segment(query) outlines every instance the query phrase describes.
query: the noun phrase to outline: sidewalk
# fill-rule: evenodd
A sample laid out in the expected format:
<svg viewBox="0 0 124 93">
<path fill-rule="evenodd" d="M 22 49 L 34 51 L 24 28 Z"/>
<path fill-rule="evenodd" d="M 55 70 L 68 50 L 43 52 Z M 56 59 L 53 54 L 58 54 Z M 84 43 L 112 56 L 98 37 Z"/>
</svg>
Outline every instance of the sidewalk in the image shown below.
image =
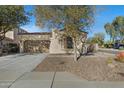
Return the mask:
<svg viewBox="0 0 124 93">
<path fill-rule="evenodd" d="M 120 82 L 115 81 L 117 82 L 97 81 L 88 81 L 84 79 L 78 77 L 70 73 L 66 72 L 28 72 L 30 73 L 25 74 L 12 83 L 9 87 L 12 88 L 124 88 L 124 82 L 120 81 Z"/>
<path fill-rule="evenodd" d="M 124 50 L 121 50 L 109 48 L 99 48 L 99 51 L 102 52 L 114 54 L 117 54 L 119 52 L 124 51 Z"/>
</svg>

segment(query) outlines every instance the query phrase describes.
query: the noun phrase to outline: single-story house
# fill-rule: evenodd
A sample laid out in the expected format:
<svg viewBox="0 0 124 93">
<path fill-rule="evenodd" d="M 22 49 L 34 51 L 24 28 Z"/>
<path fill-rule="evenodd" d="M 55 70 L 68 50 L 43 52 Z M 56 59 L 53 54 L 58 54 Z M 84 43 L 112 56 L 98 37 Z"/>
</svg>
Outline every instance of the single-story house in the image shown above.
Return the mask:
<svg viewBox="0 0 124 93">
<path fill-rule="evenodd" d="M 54 54 L 58 53 L 56 54 L 60 53 L 58 54 L 63 53 L 72 53 L 73 51 L 73 43 L 71 38 L 69 37 L 62 38 L 58 37 L 58 33 L 63 33 L 63 31 L 58 31 L 58 32 L 57 34 L 55 29 L 53 29 L 52 32 L 48 32 L 34 33 L 18 33 L 18 40 L 20 48 L 20 52 L 27 52 L 25 53 L 34 52 L 42 52 L 40 53 L 45 52 Z M 86 34 L 84 35 L 87 36 L 87 33 L 83 33 L 82 31 L 82 35 Z M 81 42 L 77 42 L 79 43 L 79 48 L 81 44 Z"/>
</svg>

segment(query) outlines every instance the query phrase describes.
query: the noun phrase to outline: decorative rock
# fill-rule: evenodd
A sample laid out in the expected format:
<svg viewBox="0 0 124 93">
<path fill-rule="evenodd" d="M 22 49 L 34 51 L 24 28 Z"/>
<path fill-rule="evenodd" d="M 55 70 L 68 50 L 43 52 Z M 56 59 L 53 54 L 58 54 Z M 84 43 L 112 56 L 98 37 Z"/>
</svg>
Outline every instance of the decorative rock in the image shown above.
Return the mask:
<svg viewBox="0 0 124 93">
<path fill-rule="evenodd" d="M 107 65 L 111 68 L 115 68 L 115 65 L 113 64 L 109 64 Z"/>
</svg>

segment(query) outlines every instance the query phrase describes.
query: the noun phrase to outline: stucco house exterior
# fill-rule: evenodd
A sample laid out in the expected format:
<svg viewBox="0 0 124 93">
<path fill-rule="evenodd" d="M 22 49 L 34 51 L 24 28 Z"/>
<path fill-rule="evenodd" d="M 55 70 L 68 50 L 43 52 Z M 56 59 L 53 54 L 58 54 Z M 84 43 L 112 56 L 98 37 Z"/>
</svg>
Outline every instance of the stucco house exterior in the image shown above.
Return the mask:
<svg viewBox="0 0 124 93">
<path fill-rule="evenodd" d="M 21 28 L 16 28 L 11 31 L 8 31 L 5 35 L 5 37 L 10 39 L 17 43 L 18 43 L 19 39 L 18 41 L 18 34 L 21 33 L 29 33 L 27 31 Z"/>
<path fill-rule="evenodd" d="M 18 37 L 18 33 L 27 33 L 27 31 L 23 29 L 19 28 L 16 28 L 11 31 L 8 31 L 5 35 L 5 39 L 4 39 L 0 42 L 0 46 L 10 43 L 14 43 L 18 44 L 18 40 L 19 42 Z"/>
<path fill-rule="evenodd" d="M 64 30 L 60 30 L 54 29 L 50 32 L 39 32 L 29 33 L 29 32 L 25 30 L 20 28 L 15 28 L 17 29 L 13 29 L 13 31 L 10 31 L 6 33 L 5 38 L 0 45 L 1 48 L 2 45 L 6 45 L 11 43 L 16 44 L 19 46 L 19 52 L 22 53 L 45 53 L 43 52 L 47 53 L 56 54 L 69 53 L 73 53 L 73 43 L 72 38 L 68 37 L 64 37 L 64 38 L 59 37 L 60 34 L 63 34 Z M 81 45 L 81 41 L 79 40 L 78 44 L 78 48 L 79 48 L 83 45 Z M 87 33 L 83 33 L 82 31 L 82 35 L 85 34 L 86 34 L 87 37 Z"/>
<path fill-rule="evenodd" d="M 7 50 L 5 51 L 8 52 L 8 51 L 11 47 L 9 46 L 13 46 L 13 45 L 17 47 L 19 47 L 18 33 L 26 33 L 28 32 L 23 29 L 19 28 L 16 28 L 11 31 L 9 31 L 5 34 L 5 38 L 1 41 L 0 42 L 0 55 L 2 55 L 3 51 Z"/>
<path fill-rule="evenodd" d="M 55 29 L 54 28 L 51 32 L 47 32 L 35 33 L 18 33 L 18 41 L 19 39 L 18 43 L 19 41 L 20 51 L 21 53 L 26 52 L 26 53 L 33 52 L 33 53 L 36 52 L 42 52 L 40 53 L 45 52 L 54 54 L 69 53 L 73 53 L 73 42 L 71 38 L 69 37 L 61 38 L 57 36 L 59 36 Z M 79 42 L 78 46 L 79 45 L 78 47 L 81 47 L 81 43 L 79 40 L 78 44 Z M 58 30 L 59 33 L 63 33 L 63 31 L 60 31 Z M 81 34 L 86 34 L 87 36 L 87 33 L 83 33 Z"/>
</svg>

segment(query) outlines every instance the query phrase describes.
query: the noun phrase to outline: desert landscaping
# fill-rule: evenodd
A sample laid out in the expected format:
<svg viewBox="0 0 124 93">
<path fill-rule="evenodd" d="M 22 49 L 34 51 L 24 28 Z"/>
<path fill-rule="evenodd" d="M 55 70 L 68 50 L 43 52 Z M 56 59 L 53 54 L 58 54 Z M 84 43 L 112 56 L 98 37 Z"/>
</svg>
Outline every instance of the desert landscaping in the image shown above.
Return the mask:
<svg viewBox="0 0 124 93">
<path fill-rule="evenodd" d="M 113 6 L 81 5 L 68 5 L 70 6 L 62 5 L 50 5 L 46 6 L 38 5 L 31 5 L 9 6 L 3 5 L 5 6 L 0 6 L 0 87 L 3 88 L 54 88 L 66 88 L 103 87 L 124 87 L 124 25 L 124 12 L 122 12 L 124 6 Z M 104 12 L 100 10 L 106 8 Z"/>
<path fill-rule="evenodd" d="M 34 70 L 34 71 L 46 72 L 50 71 L 51 72 L 55 71 L 60 72 L 58 71 L 62 72 L 63 71 L 70 72 L 89 81 L 123 81 L 124 79 L 124 63 L 119 62 L 114 60 L 115 56 L 116 55 L 112 54 L 99 52 L 89 55 L 83 56 L 79 59 L 78 63 L 74 63 L 73 60 L 73 55 L 48 55 Z"/>
</svg>

